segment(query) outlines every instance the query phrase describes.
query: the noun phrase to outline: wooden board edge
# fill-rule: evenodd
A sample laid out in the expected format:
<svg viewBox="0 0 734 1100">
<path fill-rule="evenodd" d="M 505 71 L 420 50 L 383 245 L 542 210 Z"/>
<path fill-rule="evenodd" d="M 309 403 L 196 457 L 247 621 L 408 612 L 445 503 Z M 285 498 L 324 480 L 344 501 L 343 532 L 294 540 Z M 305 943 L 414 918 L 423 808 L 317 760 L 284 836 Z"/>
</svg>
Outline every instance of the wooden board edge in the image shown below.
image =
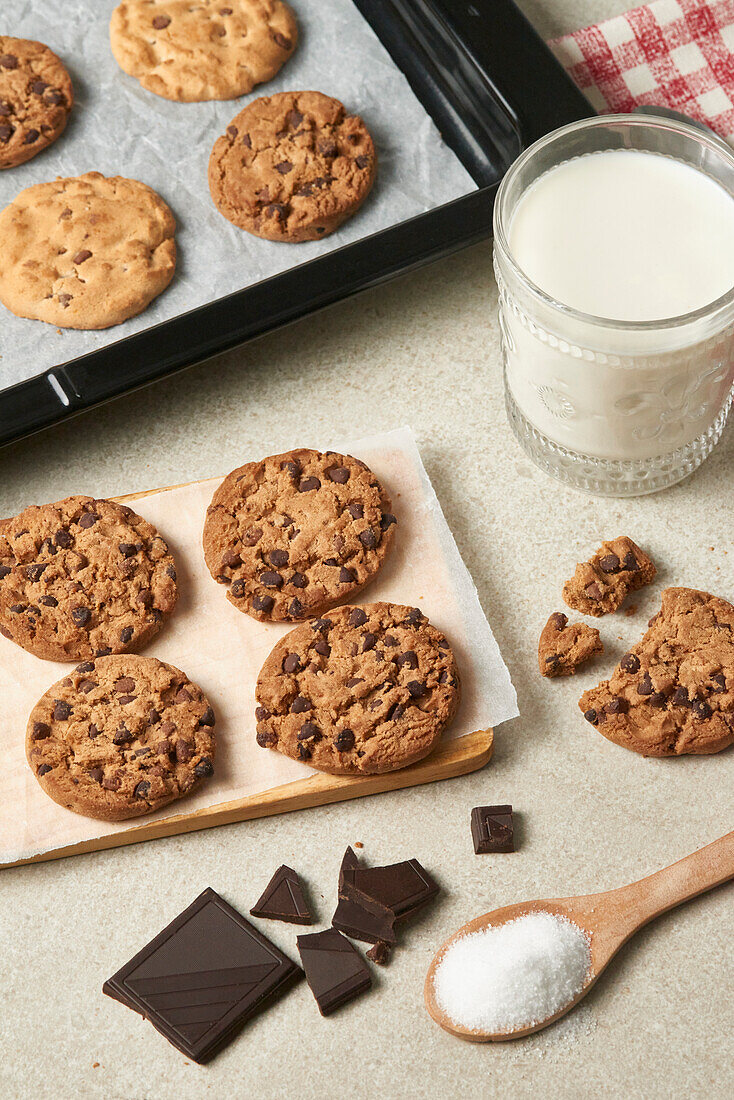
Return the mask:
<svg viewBox="0 0 734 1100">
<path fill-rule="evenodd" d="M 480 769 L 488 763 L 493 753 L 494 735 L 492 728 L 475 732 L 442 744 L 430 757 L 405 769 L 377 776 L 343 777 L 322 773 L 243 798 L 133 827 L 124 831 L 46 852 L 21 860 L 0 864 L 0 870 L 54 860 L 80 854 L 113 848 L 257 818 L 284 813 L 461 776 Z"/>
</svg>

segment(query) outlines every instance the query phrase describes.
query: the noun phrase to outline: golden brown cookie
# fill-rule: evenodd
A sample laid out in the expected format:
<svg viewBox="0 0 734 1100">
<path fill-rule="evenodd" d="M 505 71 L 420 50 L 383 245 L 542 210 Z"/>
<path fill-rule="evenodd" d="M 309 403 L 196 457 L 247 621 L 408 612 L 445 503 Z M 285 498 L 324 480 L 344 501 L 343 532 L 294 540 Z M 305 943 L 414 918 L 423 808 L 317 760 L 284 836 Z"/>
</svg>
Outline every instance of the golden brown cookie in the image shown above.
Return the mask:
<svg viewBox="0 0 734 1100">
<path fill-rule="evenodd" d="M 48 505 L 28 507 L 14 518 L 0 522 L 0 633 L 37 656 L 48 660 L 67 661 L 137 650 L 159 632 L 166 616 L 173 610 L 177 599 L 176 568 L 167 544 L 154 527 L 127 506 L 79 495 Z"/>
<path fill-rule="evenodd" d="M 312 90 L 262 97 L 244 107 L 214 144 L 209 163 L 209 184 L 212 197 L 220 212 L 238 227 L 265 239 L 293 243 L 318 239 L 329 234 L 359 209 L 373 187 L 377 168 L 377 157 L 372 139 L 361 117 L 347 114 L 343 105 L 337 100 Z"/>
<path fill-rule="evenodd" d="M 217 488 L 207 512 L 203 535 L 205 560 L 214 579 L 228 587 L 227 597 L 234 606 L 260 620 L 295 621 L 306 619 L 353 595 L 367 584 L 380 569 L 391 543 L 395 521 L 389 498 L 373 473 L 361 460 L 332 452 L 298 449 L 248 464 L 231 472 Z"/>
<path fill-rule="evenodd" d="M 176 258 L 175 223 L 171 210 L 155 191 L 138 181 L 92 173 L 35 185 L 21 192 L 0 214 L 0 301 L 17 316 L 41 320 L 62 328 L 103 329 L 139 314 L 167 287 L 174 275 Z"/>
<path fill-rule="evenodd" d="M 560 612 L 554 612 L 549 618 L 540 636 L 538 651 L 538 662 L 541 675 L 547 677 L 556 677 L 572 675 L 580 665 L 589 660 L 594 654 L 603 652 L 603 648 L 598 630 L 582 623 L 569 624 L 567 616 Z"/>
<path fill-rule="evenodd" d="M 595 617 L 616 611 L 630 592 L 637 590 L 649 583 L 655 578 L 657 570 L 651 559 L 628 537 L 621 536 L 604 543 L 588 562 L 578 563 L 574 576 L 564 584 L 563 598 L 567 605 L 573 609 Z"/>
<path fill-rule="evenodd" d="M 17 166 L 31 159 L 54 142 L 65 129 L 74 100 L 73 87 L 68 73 L 59 58 L 46 46 L 40 42 L 0 35 L 0 170 Z"/>
<path fill-rule="evenodd" d="M 110 25 L 111 48 L 117 62 L 126 73 L 138 79 L 144 88 L 162 97 L 177 101 L 227 100 L 249 93 L 255 85 L 272 79 L 294 51 L 299 36 L 293 10 L 282 0 L 171 0 L 123 0 L 113 12 Z"/>
<path fill-rule="evenodd" d="M 460 695 L 459 673 L 448 641 L 417 608 L 377 602 L 359 607 L 338 607 L 321 619 L 298 626 L 278 642 L 263 666 L 257 681 L 257 743 L 322 770 L 338 774 L 380 774 L 408 766 L 430 754 L 457 709 Z"/>
<path fill-rule="evenodd" d="M 29 765 L 47 796 L 73 812 L 102 820 L 119 821 L 149 813 L 192 791 L 201 781 L 213 774 L 215 714 L 199 687 L 191 682 L 179 669 L 151 657 L 124 655 L 104 657 L 84 663 L 50 688 L 31 711 L 26 734 L 26 754 Z"/>
<path fill-rule="evenodd" d="M 643 639 L 623 656 L 611 678 L 583 694 L 579 704 L 586 720 L 611 741 L 646 756 L 716 753 L 734 742 L 734 606 L 705 592 L 682 588 L 668 588 L 662 594 L 662 609 L 654 616 Z"/>
</svg>

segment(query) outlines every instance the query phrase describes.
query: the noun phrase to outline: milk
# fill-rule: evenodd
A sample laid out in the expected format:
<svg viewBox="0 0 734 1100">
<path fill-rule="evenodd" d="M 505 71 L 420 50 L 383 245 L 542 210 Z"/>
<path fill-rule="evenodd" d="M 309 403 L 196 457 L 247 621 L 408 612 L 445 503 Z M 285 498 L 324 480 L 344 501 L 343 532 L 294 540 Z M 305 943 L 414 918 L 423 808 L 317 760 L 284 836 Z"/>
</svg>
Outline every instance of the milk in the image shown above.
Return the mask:
<svg viewBox="0 0 734 1100">
<path fill-rule="evenodd" d="M 684 468 L 689 445 L 698 453 L 708 432 L 719 435 L 727 414 L 734 370 L 731 309 L 718 326 L 718 314 L 672 324 L 670 320 L 706 307 L 734 288 L 734 201 L 728 191 L 704 172 L 670 156 L 627 148 L 597 150 L 567 159 L 539 175 L 520 195 L 506 221 L 506 246 L 496 248 L 496 269 L 499 282 L 508 397 L 533 430 L 570 452 L 620 462 L 652 460 L 676 452 Z M 523 276 L 556 303 L 546 301 L 523 282 Z"/>
</svg>

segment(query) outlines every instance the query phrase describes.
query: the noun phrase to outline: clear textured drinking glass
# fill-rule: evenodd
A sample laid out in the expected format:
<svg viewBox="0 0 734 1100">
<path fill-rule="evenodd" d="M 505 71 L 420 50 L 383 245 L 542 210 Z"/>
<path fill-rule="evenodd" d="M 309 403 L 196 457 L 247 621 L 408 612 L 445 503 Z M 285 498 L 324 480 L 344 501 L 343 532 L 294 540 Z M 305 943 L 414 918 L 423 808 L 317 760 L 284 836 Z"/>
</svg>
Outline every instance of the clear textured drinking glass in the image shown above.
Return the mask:
<svg viewBox="0 0 734 1100">
<path fill-rule="evenodd" d="M 703 462 L 721 437 L 731 405 L 734 374 L 734 287 L 717 300 L 693 312 L 665 320 L 621 321 L 597 317 L 572 309 L 546 294 L 523 273 L 508 245 L 512 215 L 525 191 L 549 169 L 584 154 L 611 149 L 635 149 L 670 157 L 704 171 L 734 197 L 734 155 L 721 140 L 679 121 L 631 115 L 608 115 L 575 122 L 548 135 L 527 149 L 510 168 L 499 189 L 494 212 L 494 264 L 498 287 L 504 363 L 506 409 L 512 429 L 525 452 L 542 470 L 576 487 L 600 495 L 631 496 L 658 491 L 686 477 Z"/>
</svg>

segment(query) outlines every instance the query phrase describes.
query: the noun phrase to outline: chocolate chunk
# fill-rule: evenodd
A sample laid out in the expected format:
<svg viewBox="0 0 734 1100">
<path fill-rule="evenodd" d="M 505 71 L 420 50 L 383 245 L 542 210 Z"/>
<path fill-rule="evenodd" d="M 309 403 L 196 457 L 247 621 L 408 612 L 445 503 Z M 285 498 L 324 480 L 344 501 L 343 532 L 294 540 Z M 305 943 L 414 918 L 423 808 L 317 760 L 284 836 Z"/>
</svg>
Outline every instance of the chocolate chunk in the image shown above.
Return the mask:
<svg viewBox="0 0 734 1100">
<path fill-rule="evenodd" d="M 290 674 L 297 672 L 301 669 L 301 663 L 299 655 L 296 653 L 290 653 L 285 658 L 283 662 L 283 671 Z"/>
<path fill-rule="evenodd" d="M 365 548 L 365 549 L 372 550 L 376 548 L 378 544 L 378 538 L 374 531 L 371 527 L 369 527 L 358 535 L 359 540 Z"/>
<path fill-rule="evenodd" d="M 417 860 L 413 859 L 390 865 L 373 867 L 343 867 L 340 895 L 361 905 L 376 903 L 392 911 L 397 919 L 407 919 L 431 900 L 439 893 L 439 887 Z"/>
<path fill-rule="evenodd" d="M 381 529 L 383 532 L 387 530 L 392 525 L 397 523 L 396 517 L 392 514 L 388 513 L 383 513 L 381 517 L 380 524 Z"/>
<path fill-rule="evenodd" d="M 283 578 L 281 574 L 273 571 L 265 571 L 259 575 L 259 582 L 266 587 L 275 588 L 280 588 L 283 584 Z"/>
<path fill-rule="evenodd" d="M 122 644 L 127 644 L 132 638 L 134 634 L 134 627 L 124 627 L 120 632 L 120 640 Z"/>
<path fill-rule="evenodd" d="M 53 717 L 55 721 L 67 721 L 72 712 L 72 708 L 69 703 L 62 700 L 54 700 Z"/>
<path fill-rule="evenodd" d="M 378 941 L 375 945 L 366 952 L 366 956 L 373 962 L 380 966 L 384 966 L 388 964 L 390 960 L 392 949 L 390 944 L 384 941 Z"/>
<path fill-rule="evenodd" d="M 50 727 L 48 724 L 41 722 L 35 722 L 32 729 L 31 737 L 34 741 L 48 738 L 51 733 Z"/>
<path fill-rule="evenodd" d="M 142 1014 L 175 1046 L 195 1062 L 204 1063 L 223 1047 L 260 1008 L 286 991 L 302 973 L 298 967 L 213 890 L 207 889 L 183 912 L 102 987 L 104 993 Z"/>
<path fill-rule="evenodd" d="M 208 778 L 214 774 L 214 769 L 212 761 L 208 757 L 203 757 L 200 761 L 194 768 L 194 775 L 199 778 Z"/>
<path fill-rule="evenodd" d="M 87 607 L 79 606 L 71 609 L 71 617 L 73 621 L 77 626 L 82 627 L 87 626 L 91 620 L 91 612 Z"/>
<path fill-rule="evenodd" d="M 640 661 L 636 654 L 631 653 L 627 653 L 621 658 L 620 667 L 625 671 L 632 673 L 636 673 L 640 668 Z"/>
<path fill-rule="evenodd" d="M 316 641 L 313 648 L 320 656 L 329 657 L 331 653 L 331 649 L 327 642 L 322 637 Z"/>
<path fill-rule="evenodd" d="M 171 18 L 166 15 L 158 15 L 153 18 L 152 23 L 153 27 L 158 30 L 166 29 L 171 22 Z"/>
<path fill-rule="evenodd" d="M 399 703 L 394 703 L 388 710 L 386 717 L 388 721 L 396 721 L 400 719 L 405 712 L 405 707 Z"/>
<path fill-rule="evenodd" d="M 610 553 L 599 559 L 599 567 L 604 573 L 611 574 L 618 572 L 620 567 L 620 558 L 614 553 Z"/>
<path fill-rule="evenodd" d="M 355 582 L 357 578 L 354 572 L 346 567 L 342 566 L 339 575 L 339 584 L 347 584 Z"/>
<path fill-rule="evenodd" d="M 297 944 L 306 977 L 322 1015 L 327 1016 L 371 987 L 372 981 L 368 967 L 356 949 L 337 929 L 333 927 L 321 932 L 304 935 L 297 937 Z"/>
<path fill-rule="evenodd" d="M 293 168 L 293 164 L 289 160 L 284 160 L 274 165 L 275 170 L 280 174 L 283 175 L 287 174 L 291 172 Z"/>
<path fill-rule="evenodd" d="M 113 743 L 118 746 L 123 746 L 133 741 L 134 736 L 124 724 L 121 724 L 120 726 L 113 736 Z"/>
<path fill-rule="evenodd" d="M 588 597 L 593 600 L 601 600 L 603 597 L 603 591 L 599 585 L 594 582 L 592 582 L 585 587 L 585 592 Z"/>
<path fill-rule="evenodd" d="M 373 904 L 369 910 L 354 901 L 340 897 L 332 918 L 332 926 L 354 939 L 373 944 L 381 941 L 393 944 L 398 941 L 394 927 L 396 915 L 386 907 Z"/>
<path fill-rule="evenodd" d="M 140 799 L 145 799 L 150 791 L 150 783 L 147 781 L 141 781 L 136 786 L 134 790 L 134 797 Z"/>
<path fill-rule="evenodd" d="M 691 707 L 694 717 L 700 720 L 704 720 L 710 718 L 713 712 L 711 706 L 704 700 L 700 698 L 697 698 L 692 701 Z"/>
<path fill-rule="evenodd" d="M 81 265 L 87 260 L 92 257 L 93 253 L 88 250 L 80 250 L 73 258 L 72 262 L 76 265 Z"/>
<path fill-rule="evenodd" d="M 295 572 L 288 583 L 297 588 L 305 588 L 308 582 L 306 576 L 299 572 Z"/>
<path fill-rule="evenodd" d="M 212 707 L 210 706 L 206 708 L 206 709 L 197 724 L 202 727 L 213 727 L 215 724 L 215 715 Z"/>
<path fill-rule="evenodd" d="M 254 610 L 266 613 L 270 612 L 274 604 L 273 598 L 269 595 L 259 595 L 254 597 L 253 598 L 252 605 Z"/>
<path fill-rule="evenodd" d="M 313 923 L 313 917 L 305 897 L 302 883 L 297 873 L 287 865 L 282 865 L 275 873 L 257 903 L 250 909 L 250 913 L 258 917 L 277 920 L 300 925 L 309 925 Z"/>
<path fill-rule="evenodd" d="M 135 689 L 135 680 L 130 677 L 121 677 L 114 683 L 114 690 L 118 693 L 129 693 Z"/>
<path fill-rule="evenodd" d="M 354 747 L 355 741 L 355 736 L 352 730 L 348 729 L 344 729 L 339 732 L 335 742 L 335 746 L 338 752 L 345 752 L 349 751 Z"/>
<path fill-rule="evenodd" d="M 56 532 L 54 537 L 54 541 L 57 546 L 63 549 L 71 547 L 73 539 L 70 533 L 67 530 L 61 529 Z"/>
<path fill-rule="evenodd" d="M 349 614 L 349 624 L 354 627 L 358 627 L 364 624 L 367 620 L 367 614 L 360 608 L 356 608 Z"/>
<path fill-rule="evenodd" d="M 327 475 L 331 481 L 340 484 L 346 484 L 350 476 L 350 470 L 345 467 L 333 467 L 326 470 Z"/>
<path fill-rule="evenodd" d="M 312 704 L 309 699 L 301 695 L 297 695 L 293 700 L 290 707 L 290 712 L 295 714 L 307 712 L 312 709 Z"/>
<path fill-rule="evenodd" d="M 622 714 L 627 713 L 629 706 L 628 701 L 621 696 L 615 696 L 605 705 L 605 711 L 610 714 Z"/>
<path fill-rule="evenodd" d="M 370 632 L 366 632 L 363 638 L 362 647 L 362 652 L 367 652 L 375 648 L 377 641 L 376 635 Z"/>
<path fill-rule="evenodd" d="M 648 696 L 652 695 L 654 688 L 649 673 L 645 672 L 644 676 L 637 685 L 637 694 L 644 696 Z"/>
<path fill-rule="evenodd" d="M 475 854 L 494 853 L 505 853 L 515 851 L 514 836 L 514 821 L 512 808 L 509 804 L 502 806 L 485 806 L 473 808 L 471 812 L 471 828 Z"/>
<path fill-rule="evenodd" d="M 364 506 L 360 503 L 351 503 L 346 507 L 353 519 L 359 519 L 363 518 L 364 512 Z"/>
<path fill-rule="evenodd" d="M 39 776 L 43 776 L 52 770 L 51 766 L 43 764 L 38 767 L 36 774 Z"/>
<path fill-rule="evenodd" d="M 321 483 L 319 479 L 313 476 L 301 480 L 298 487 L 298 491 L 302 493 L 317 490 L 321 487 Z"/>
<path fill-rule="evenodd" d="M 0 56 L 0 67 L 10 70 L 14 70 L 18 68 L 18 57 L 12 54 L 4 54 Z"/>
<path fill-rule="evenodd" d="M 317 740 L 321 740 L 321 733 L 317 725 L 312 722 L 308 721 L 303 723 L 297 736 L 299 741 L 309 740 L 307 739 Z"/>
<path fill-rule="evenodd" d="M 98 521 L 99 517 L 95 512 L 83 512 L 79 519 L 79 526 L 84 529 L 89 529 Z"/>
<path fill-rule="evenodd" d="M 288 551 L 281 549 L 273 549 L 267 556 L 270 564 L 278 568 L 288 565 L 289 556 Z"/>
<path fill-rule="evenodd" d="M 412 681 L 407 684 L 408 692 L 412 698 L 420 698 L 426 694 L 427 690 L 427 686 L 424 682 Z"/>
</svg>

